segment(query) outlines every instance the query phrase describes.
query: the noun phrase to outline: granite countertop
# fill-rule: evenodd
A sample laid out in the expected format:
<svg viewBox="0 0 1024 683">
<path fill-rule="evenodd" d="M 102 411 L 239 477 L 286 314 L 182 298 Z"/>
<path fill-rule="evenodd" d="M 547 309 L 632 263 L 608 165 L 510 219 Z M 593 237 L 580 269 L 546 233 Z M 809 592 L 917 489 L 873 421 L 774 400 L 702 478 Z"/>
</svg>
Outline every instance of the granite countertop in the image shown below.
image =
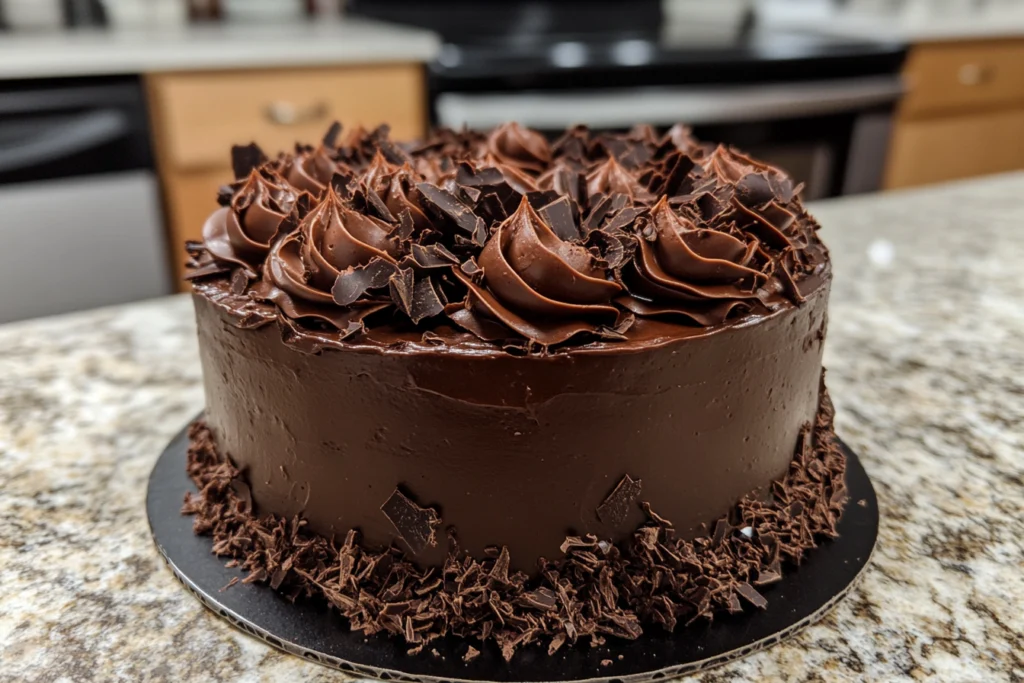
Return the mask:
<svg viewBox="0 0 1024 683">
<path fill-rule="evenodd" d="M 841 436 L 859 453 L 879 493 L 882 521 L 878 549 L 862 581 L 830 615 L 789 642 L 698 677 L 701 681 L 1019 681 L 1024 679 L 1024 308 L 1024 173 L 916 191 L 825 202 L 814 206 L 834 255 L 835 273 L 826 356 Z M 307 681 L 344 680 L 342 675 L 272 649 L 214 617 L 181 588 L 159 557 L 149 536 L 144 507 L 147 474 L 164 444 L 204 405 L 190 303 L 184 296 L 2 327 L 0 337 L 0 681 L 274 680 Z"/>
<path fill-rule="evenodd" d="M 138 28 L 80 29 L 63 31 L 11 33 L 0 38 L 0 79 L 42 78 L 173 71 L 324 66 L 346 64 L 397 62 L 430 62 L 440 53 L 440 39 L 431 32 L 358 18 L 345 17 L 317 21 L 289 22 L 270 25 L 235 23 Z"/>
</svg>

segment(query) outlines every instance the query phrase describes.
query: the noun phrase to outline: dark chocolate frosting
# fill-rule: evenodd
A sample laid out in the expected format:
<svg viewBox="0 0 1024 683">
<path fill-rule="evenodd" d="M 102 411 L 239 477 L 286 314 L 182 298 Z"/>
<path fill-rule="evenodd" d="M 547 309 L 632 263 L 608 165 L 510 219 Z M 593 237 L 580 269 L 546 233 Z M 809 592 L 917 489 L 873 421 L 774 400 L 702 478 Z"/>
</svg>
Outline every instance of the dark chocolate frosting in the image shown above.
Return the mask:
<svg viewBox="0 0 1024 683">
<path fill-rule="evenodd" d="M 624 134 L 596 134 L 575 126 L 552 144 L 541 134 L 510 122 L 486 134 L 440 130 L 416 146 L 402 147 L 390 141 L 386 127 L 343 135 L 337 123 L 317 147 L 298 146 L 293 154 L 269 159 L 253 145 L 235 149 L 236 183 L 222 191 L 222 207 L 205 224 L 202 244 L 192 244 L 189 278 L 230 281 L 232 293 L 253 302 L 240 314 L 252 325 L 254 309 L 261 323 L 277 318 L 289 337 L 315 349 L 354 340 L 391 342 L 419 337 L 459 344 L 469 340 L 522 351 L 619 342 L 645 336 L 653 325 L 709 328 L 799 304 L 828 278 L 828 256 L 791 180 L 780 171 L 726 147 L 701 145 L 680 125 L 661 136 L 645 125 Z"/>
</svg>

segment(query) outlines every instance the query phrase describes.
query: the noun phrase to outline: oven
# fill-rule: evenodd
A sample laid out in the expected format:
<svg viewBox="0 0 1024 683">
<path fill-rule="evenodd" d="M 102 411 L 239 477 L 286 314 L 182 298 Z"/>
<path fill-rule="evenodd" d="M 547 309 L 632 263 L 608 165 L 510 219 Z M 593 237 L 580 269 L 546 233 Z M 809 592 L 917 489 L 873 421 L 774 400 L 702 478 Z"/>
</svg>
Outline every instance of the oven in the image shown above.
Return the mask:
<svg viewBox="0 0 1024 683">
<path fill-rule="evenodd" d="M 0 82 L 0 214 L 4 219 L 2 227 L 3 248 L 0 252 L 0 323 L 159 296 L 172 292 L 157 178 L 154 172 L 143 89 L 138 77 L 107 77 L 99 78 Z"/>
</svg>

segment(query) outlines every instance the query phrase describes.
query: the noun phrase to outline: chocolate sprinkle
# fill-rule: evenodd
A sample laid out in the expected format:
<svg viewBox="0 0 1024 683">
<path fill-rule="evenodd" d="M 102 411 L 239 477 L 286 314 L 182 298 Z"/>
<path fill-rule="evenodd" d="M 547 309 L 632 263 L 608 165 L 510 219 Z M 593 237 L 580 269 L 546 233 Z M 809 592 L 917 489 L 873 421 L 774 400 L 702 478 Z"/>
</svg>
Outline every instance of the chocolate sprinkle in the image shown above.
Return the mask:
<svg viewBox="0 0 1024 683">
<path fill-rule="evenodd" d="M 627 473 L 611 493 L 597 509 L 597 515 L 602 522 L 611 526 L 621 525 L 626 519 L 635 502 L 639 497 L 641 490 L 641 480 L 633 480 Z"/>
<path fill-rule="evenodd" d="M 217 452 L 211 432 L 201 421 L 191 426 L 187 471 L 201 493 L 186 495 L 182 513 L 194 515 L 194 532 L 212 536 L 214 553 L 249 571 L 244 583 L 268 583 L 287 598 L 324 600 L 340 613 L 351 629 L 367 636 L 382 632 L 404 640 L 414 656 L 433 640 L 448 635 L 473 641 L 492 642 L 507 661 L 521 648 L 536 644 L 553 654 L 568 644 L 599 644 L 609 637 L 636 639 L 650 626 L 671 631 L 730 612 L 765 608 L 770 600 L 750 584 L 765 585 L 793 567 L 823 539 L 836 538 L 836 524 L 846 503 L 845 458 L 834 439 L 832 406 L 823 387 L 816 423 L 807 425 L 787 475 L 773 484 L 769 497 L 748 495 L 730 514 L 738 524 L 712 527 L 726 529 L 718 542 L 706 534 L 688 541 L 678 537 L 671 524 L 645 505 L 649 520 L 616 545 L 590 536 L 567 538 L 560 558 L 538 561 L 536 579 L 510 570 L 507 548 L 478 560 L 459 550 L 456 537 L 450 532 L 449 555 L 443 566 L 419 567 L 399 547 L 375 548 L 361 544 L 358 530 L 349 531 L 342 543 L 309 532 L 302 517 L 255 516 L 234 483 L 245 476 Z M 413 551 L 434 543 L 440 520 L 435 510 L 419 506 L 397 490 L 381 508 Z M 740 532 L 748 526 L 754 531 L 752 538 Z"/>
<path fill-rule="evenodd" d="M 419 553 L 428 547 L 437 546 L 436 531 L 442 521 L 434 509 L 421 507 L 412 501 L 397 488 L 382 506 L 381 510 L 395 528 L 399 535 L 408 545 L 414 553 Z"/>
</svg>

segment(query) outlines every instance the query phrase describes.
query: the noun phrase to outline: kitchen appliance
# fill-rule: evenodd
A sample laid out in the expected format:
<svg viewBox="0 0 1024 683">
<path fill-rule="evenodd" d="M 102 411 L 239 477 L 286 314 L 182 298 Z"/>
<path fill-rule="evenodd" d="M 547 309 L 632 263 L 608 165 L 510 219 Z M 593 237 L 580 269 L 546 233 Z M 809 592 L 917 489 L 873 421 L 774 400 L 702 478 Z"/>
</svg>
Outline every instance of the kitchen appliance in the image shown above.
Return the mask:
<svg viewBox="0 0 1024 683">
<path fill-rule="evenodd" d="M 486 128 L 509 119 L 553 133 L 578 122 L 602 129 L 624 129 L 642 121 L 661 128 L 681 120 L 694 126 L 697 136 L 736 145 L 785 168 L 806 186 L 806 199 L 879 189 L 894 106 L 903 88 L 898 74 L 906 53 L 904 45 L 757 28 L 752 14 L 733 13 L 735 20 L 715 22 L 706 11 L 688 21 L 685 3 L 676 3 L 669 21 L 658 0 L 623 3 L 612 0 L 486 3 L 469 0 L 445 0 L 428 6 L 408 0 L 352 0 L 351 12 L 426 27 L 441 33 L 445 43 L 439 58 L 428 69 L 433 120 L 442 125 Z"/>
<path fill-rule="evenodd" d="M 61 28 L 64 23 L 64 13 L 61 0 L 3 0 L 1 4 L 5 26 L 11 30 L 24 31 L 53 30 Z"/>
<path fill-rule="evenodd" d="M 0 83 L 0 236 L 0 323 L 14 320 L 158 296 L 171 293 L 169 267 L 141 84 L 137 78 L 86 79 Z"/>
</svg>

